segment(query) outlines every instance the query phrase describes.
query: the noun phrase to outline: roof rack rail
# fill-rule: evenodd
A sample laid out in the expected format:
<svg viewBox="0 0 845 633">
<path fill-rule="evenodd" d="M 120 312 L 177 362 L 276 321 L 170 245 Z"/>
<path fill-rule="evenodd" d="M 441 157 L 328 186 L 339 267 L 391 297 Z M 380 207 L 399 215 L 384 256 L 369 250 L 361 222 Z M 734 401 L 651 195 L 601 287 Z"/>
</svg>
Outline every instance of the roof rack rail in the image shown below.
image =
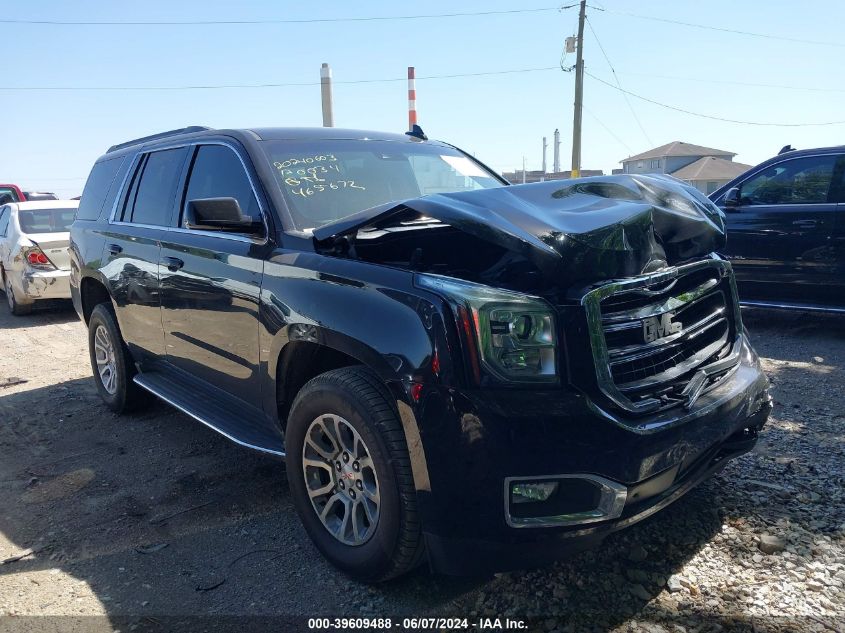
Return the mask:
<svg viewBox="0 0 845 633">
<path fill-rule="evenodd" d="M 176 135 L 205 131 L 213 129 L 206 126 L 189 126 L 184 128 L 176 129 L 147 136 L 135 139 L 122 143 L 111 146 L 106 152 L 109 153 L 135 145 Z"/>
</svg>

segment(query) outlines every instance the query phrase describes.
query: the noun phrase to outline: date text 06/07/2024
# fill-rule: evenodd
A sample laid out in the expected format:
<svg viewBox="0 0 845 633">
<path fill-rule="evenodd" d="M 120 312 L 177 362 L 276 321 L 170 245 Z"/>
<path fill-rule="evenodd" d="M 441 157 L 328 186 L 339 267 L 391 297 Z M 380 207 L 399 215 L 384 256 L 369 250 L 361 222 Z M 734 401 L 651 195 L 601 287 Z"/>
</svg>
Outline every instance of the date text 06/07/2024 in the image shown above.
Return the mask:
<svg viewBox="0 0 845 633">
<path fill-rule="evenodd" d="M 481 618 L 472 621 L 466 618 L 420 617 L 422 618 L 406 617 L 401 620 L 401 630 L 463 630 L 472 628 L 479 630 L 524 630 L 528 628 L 526 620 L 506 618 Z M 400 629 L 400 621 L 389 618 L 372 617 L 374 618 L 309 618 L 308 625 L 309 630 L 390 630 L 395 627 Z"/>
</svg>

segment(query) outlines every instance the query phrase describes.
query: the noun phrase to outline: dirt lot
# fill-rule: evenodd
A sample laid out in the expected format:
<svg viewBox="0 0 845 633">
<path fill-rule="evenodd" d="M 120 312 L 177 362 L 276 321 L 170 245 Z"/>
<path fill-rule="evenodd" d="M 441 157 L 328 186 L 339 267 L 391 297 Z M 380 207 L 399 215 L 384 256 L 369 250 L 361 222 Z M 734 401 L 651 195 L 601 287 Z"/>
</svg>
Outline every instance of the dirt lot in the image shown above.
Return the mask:
<svg viewBox="0 0 845 633">
<path fill-rule="evenodd" d="M 845 631 L 845 416 L 845 319 L 747 312 L 746 321 L 773 382 L 776 408 L 758 448 L 664 512 L 612 538 L 600 549 L 548 569 L 463 579 L 432 576 L 425 570 L 376 589 L 356 584 L 327 565 L 309 542 L 293 511 L 281 461 L 242 449 L 165 405 L 156 402 L 142 414 L 117 418 L 101 405 L 90 378 L 85 331 L 68 305 L 17 319 L 0 308 L 0 382 L 17 376 L 27 382 L 0 387 L 0 561 L 15 559 L 0 565 L 0 616 L 0 630 L 80 629 L 171 630 L 191 621 L 215 631 L 223 621 L 195 616 L 442 615 L 530 618 L 530 627 L 545 631 L 604 630 L 684 631 L 757 630 Z M 279 625 L 283 619 L 252 619 L 235 623 L 242 631 L 248 622 Z"/>
</svg>

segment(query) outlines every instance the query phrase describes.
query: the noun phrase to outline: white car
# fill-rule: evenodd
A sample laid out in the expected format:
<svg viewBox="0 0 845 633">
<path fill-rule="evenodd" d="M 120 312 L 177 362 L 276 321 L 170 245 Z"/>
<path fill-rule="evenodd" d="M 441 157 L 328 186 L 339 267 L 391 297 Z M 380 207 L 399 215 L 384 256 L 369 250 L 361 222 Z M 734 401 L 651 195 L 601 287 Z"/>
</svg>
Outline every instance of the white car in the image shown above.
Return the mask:
<svg viewBox="0 0 845 633">
<path fill-rule="evenodd" d="M 0 278 L 12 315 L 28 314 L 37 300 L 70 298 L 69 277 L 70 272 L 69 245 L 69 231 L 79 203 L 73 199 L 46 201 L 10 203 L 0 206 Z"/>
</svg>

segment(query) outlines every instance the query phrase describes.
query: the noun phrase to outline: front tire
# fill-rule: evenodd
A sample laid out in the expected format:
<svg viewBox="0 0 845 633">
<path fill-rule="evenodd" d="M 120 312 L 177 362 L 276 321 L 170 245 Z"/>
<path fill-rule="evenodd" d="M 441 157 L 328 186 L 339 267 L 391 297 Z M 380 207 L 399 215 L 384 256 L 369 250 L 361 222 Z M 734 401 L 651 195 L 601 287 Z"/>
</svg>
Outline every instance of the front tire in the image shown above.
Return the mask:
<svg viewBox="0 0 845 633">
<path fill-rule="evenodd" d="M 103 302 L 93 309 L 89 322 L 89 353 L 97 391 L 107 406 L 113 411 L 120 413 L 137 408 L 147 401 L 144 392 L 131 380 L 137 372 L 127 347 L 122 338 L 113 310 L 109 304 Z"/>
<path fill-rule="evenodd" d="M 422 561 L 423 543 L 410 462 L 403 430 L 387 391 L 377 377 L 363 367 L 346 367 L 321 374 L 307 383 L 296 396 L 289 415 L 286 435 L 288 480 L 294 504 L 305 528 L 319 550 L 332 564 L 360 581 L 379 582 L 404 574 Z"/>
</svg>

